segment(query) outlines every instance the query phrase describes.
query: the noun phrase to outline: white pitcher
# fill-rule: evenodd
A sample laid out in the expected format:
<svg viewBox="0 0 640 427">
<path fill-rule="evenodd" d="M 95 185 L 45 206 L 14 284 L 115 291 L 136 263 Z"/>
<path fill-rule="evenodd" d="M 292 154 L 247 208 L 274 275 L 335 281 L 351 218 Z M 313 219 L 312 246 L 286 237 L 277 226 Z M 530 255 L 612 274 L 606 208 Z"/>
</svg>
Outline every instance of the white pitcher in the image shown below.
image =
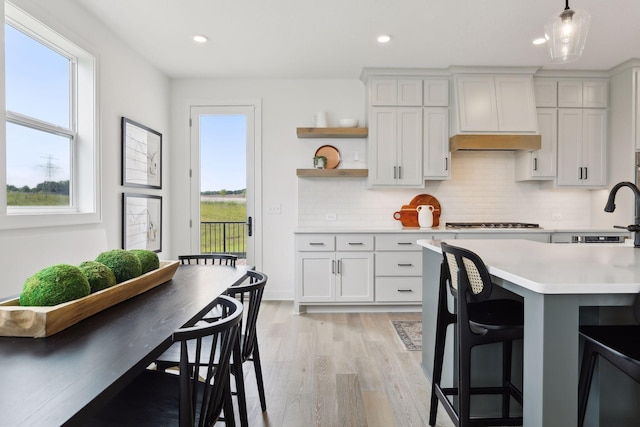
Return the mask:
<svg viewBox="0 0 640 427">
<path fill-rule="evenodd" d="M 433 216 L 434 206 L 430 205 L 419 205 L 416 209 L 418 212 L 418 221 L 420 228 L 431 228 L 433 225 Z"/>
</svg>

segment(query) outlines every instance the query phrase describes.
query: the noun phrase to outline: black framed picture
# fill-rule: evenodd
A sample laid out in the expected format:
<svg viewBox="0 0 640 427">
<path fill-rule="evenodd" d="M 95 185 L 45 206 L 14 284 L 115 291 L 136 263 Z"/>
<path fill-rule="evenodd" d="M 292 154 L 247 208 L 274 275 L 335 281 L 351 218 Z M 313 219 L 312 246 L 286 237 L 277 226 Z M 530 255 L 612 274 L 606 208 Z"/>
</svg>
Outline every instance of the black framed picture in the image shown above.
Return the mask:
<svg viewBox="0 0 640 427">
<path fill-rule="evenodd" d="M 140 187 L 162 189 L 162 134 L 143 125 L 122 116 L 121 126 L 122 136 L 122 186 Z"/>
<path fill-rule="evenodd" d="M 122 248 L 127 250 L 132 249 L 145 249 L 157 252 L 162 251 L 162 197 L 153 195 L 123 193 L 122 202 Z"/>
</svg>

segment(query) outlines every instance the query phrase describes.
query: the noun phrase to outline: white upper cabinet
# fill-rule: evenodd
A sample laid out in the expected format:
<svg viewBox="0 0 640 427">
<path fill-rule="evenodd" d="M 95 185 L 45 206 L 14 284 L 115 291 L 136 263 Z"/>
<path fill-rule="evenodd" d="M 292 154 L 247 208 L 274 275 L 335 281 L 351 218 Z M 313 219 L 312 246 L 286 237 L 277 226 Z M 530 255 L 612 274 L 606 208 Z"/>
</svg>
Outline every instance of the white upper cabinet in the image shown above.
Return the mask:
<svg viewBox="0 0 640 427">
<path fill-rule="evenodd" d="M 423 82 L 424 92 L 423 96 L 424 106 L 431 107 L 447 107 L 449 104 L 449 80 L 445 79 L 430 79 Z"/>
<path fill-rule="evenodd" d="M 374 186 L 424 187 L 422 164 L 423 155 L 422 128 L 422 107 L 371 107 L 369 117 L 369 185 Z"/>
<path fill-rule="evenodd" d="M 558 109 L 558 167 L 557 186 L 565 186 L 598 187 L 606 185 L 607 109 Z"/>
<path fill-rule="evenodd" d="M 608 86 L 606 81 L 568 80 L 560 80 L 558 83 L 558 107 L 565 108 L 606 108 L 608 105 Z"/>
<path fill-rule="evenodd" d="M 520 181 L 531 180 L 551 180 L 555 178 L 557 174 L 557 154 L 558 134 L 557 125 L 558 121 L 557 116 L 558 113 L 556 108 L 537 108 L 537 117 L 539 132 L 541 136 L 541 149 L 532 151 L 520 151 L 516 153 L 516 180 Z"/>
<path fill-rule="evenodd" d="M 537 127 L 533 83 L 533 77 L 528 75 L 462 75 L 455 78 L 457 92 L 459 131 L 464 132 L 513 132 L 524 133 L 537 131 Z"/>
<path fill-rule="evenodd" d="M 450 157 L 448 131 L 449 127 L 448 118 L 448 108 L 444 107 L 430 107 L 424 108 L 423 115 L 423 147 L 424 153 L 423 168 L 425 180 L 449 178 L 450 174 Z"/>
<path fill-rule="evenodd" d="M 535 95 L 536 107 L 551 107 L 549 108 L 557 107 L 558 96 L 557 93 L 557 87 L 558 83 L 557 80 L 541 79 L 534 79 L 534 87 Z"/>
<path fill-rule="evenodd" d="M 369 92 L 370 105 L 375 106 L 421 106 L 423 93 L 422 80 L 416 79 L 384 79 L 372 79 L 369 85 L 370 94 Z"/>
</svg>

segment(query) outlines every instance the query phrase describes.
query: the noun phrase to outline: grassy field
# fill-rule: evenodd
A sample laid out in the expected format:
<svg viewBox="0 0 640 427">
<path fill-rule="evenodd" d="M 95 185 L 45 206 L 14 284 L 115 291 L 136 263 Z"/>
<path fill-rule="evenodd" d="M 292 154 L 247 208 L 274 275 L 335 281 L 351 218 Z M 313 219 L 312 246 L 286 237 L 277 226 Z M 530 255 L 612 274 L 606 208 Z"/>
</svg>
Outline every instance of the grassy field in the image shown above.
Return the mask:
<svg viewBox="0 0 640 427">
<path fill-rule="evenodd" d="M 242 203 L 221 201 L 204 201 L 200 203 L 201 217 L 201 221 L 246 221 L 246 204 Z"/>
<path fill-rule="evenodd" d="M 45 193 L 35 193 L 15 192 L 9 191 L 7 194 L 7 206 L 69 206 L 69 196 L 65 195 Z"/>
<path fill-rule="evenodd" d="M 206 227 L 201 227 L 201 250 L 203 253 L 210 252 L 241 252 L 245 251 L 245 226 L 233 225 L 227 225 L 226 233 L 223 238 L 221 226 L 214 231 Z M 202 201 L 200 205 L 201 215 L 201 222 L 246 222 L 246 203 L 242 203 L 226 201 Z"/>
</svg>

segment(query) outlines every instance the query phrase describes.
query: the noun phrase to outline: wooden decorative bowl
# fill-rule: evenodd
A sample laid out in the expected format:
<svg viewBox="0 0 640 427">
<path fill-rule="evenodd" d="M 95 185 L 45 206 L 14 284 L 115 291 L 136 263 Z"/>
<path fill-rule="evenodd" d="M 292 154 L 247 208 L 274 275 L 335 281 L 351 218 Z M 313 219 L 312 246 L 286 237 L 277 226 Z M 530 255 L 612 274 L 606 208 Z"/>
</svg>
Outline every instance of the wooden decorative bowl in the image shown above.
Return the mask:
<svg viewBox="0 0 640 427">
<path fill-rule="evenodd" d="M 133 279 L 120 283 L 114 286 L 75 300 L 49 307 L 29 306 L 20 306 L 18 298 L 5 301 L 0 304 L 0 336 L 25 337 L 47 337 L 63 330 L 90 316 L 119 303 L 149 290 L 172 279 L 179 265 L 179 261 L 161 261 L 158 269 L 151 271 Z"/>
</svg>

